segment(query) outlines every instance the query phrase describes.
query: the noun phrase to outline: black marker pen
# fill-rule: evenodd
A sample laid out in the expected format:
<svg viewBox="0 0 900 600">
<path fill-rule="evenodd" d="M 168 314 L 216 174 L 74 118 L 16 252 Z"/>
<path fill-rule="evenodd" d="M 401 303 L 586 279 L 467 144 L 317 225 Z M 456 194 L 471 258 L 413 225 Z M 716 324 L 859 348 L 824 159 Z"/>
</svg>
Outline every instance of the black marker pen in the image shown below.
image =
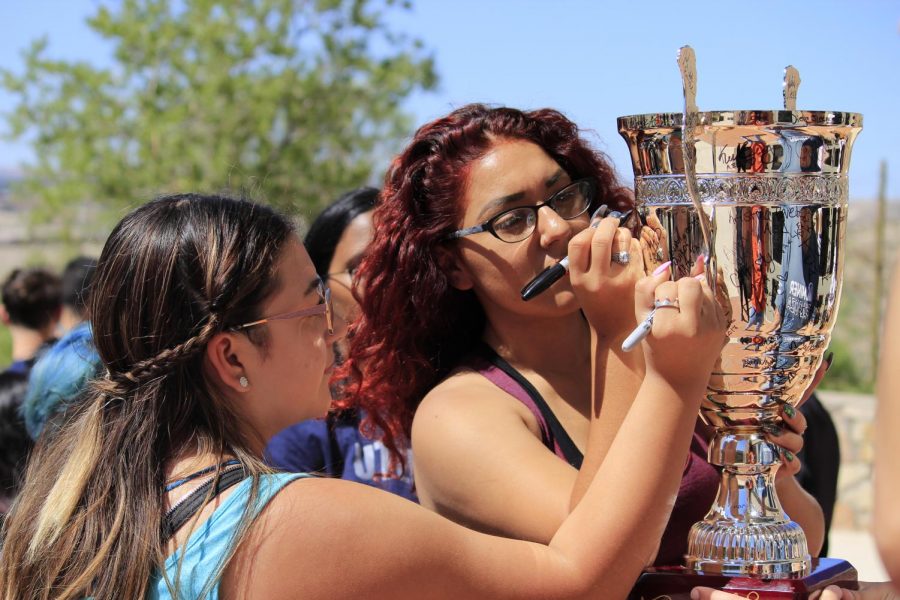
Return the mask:
<svg viewBox="0 0 900 600">
<path fill-rule="evenodd" d="M 569 264 L 569 256 L 567 255 L 556 264 L 549 267 L 540 273 L 525 286 L 521 292 L 521 297 L 523 301 L 528 301 L 543 292 L 551 286 L 568 272 Z M 605 211 L 608 210 L 607 205 L 602 205 L 591 215 L 591 221 L 594 221 L 597 217 L 610 216 L 618 218 L 621 222 L 625 221 L 632 212 L 632 209 L 622 213 L 616 211 L 612 211 L 607 215 Z M 590 226 L 594 228 L 598 226 L 600 221 L 598 220 Z"/>
</svg>

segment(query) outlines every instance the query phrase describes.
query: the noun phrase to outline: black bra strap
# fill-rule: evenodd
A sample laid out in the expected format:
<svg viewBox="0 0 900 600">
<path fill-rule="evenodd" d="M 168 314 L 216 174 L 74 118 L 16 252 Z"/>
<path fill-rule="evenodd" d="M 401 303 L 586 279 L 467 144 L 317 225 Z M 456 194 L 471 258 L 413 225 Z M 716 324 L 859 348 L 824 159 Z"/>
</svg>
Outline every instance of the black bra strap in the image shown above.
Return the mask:
<svg viewBox="0 0 900 600">
<path fill-rule="evenodd" d="M 485 359 L 505 373 L 518 383 L 529 396 L 538 408 L 545 420 L 568 463 L 576 469 L 580 469 L 584 458 L 582 453 L 572 440 L 546 402 L 536 388 L 520 373 L 487 344 L 482 344 L 482 354 Z"/>
<path fill-rule="evenodd" d="M 215 490 L 211 497 L 216 496 L 246 478 L 244 466 L 238 468 L 227 470 L 217 478 L 212 478 L 193 491 L 166 514 L 162 524 L 162 541 L 167 541 L 193 517 L 202 508 L 211 488 L 215 481 Z"/>
</svg>

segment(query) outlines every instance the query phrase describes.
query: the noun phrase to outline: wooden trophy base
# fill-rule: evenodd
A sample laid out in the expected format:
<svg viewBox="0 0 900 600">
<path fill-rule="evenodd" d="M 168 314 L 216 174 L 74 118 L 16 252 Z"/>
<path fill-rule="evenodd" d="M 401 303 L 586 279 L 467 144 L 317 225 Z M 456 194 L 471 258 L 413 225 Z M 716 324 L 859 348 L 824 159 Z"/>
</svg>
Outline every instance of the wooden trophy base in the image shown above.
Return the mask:
<svg viewBox="0 0 900 600">
<path fill-rule="evenodd" d="M 629 596 L 629 600 L 689 600 L 691 591 L 694 587 L 701 586 L 724 590 L 750 600 L 769 600 L 780 599 L 805 600 L 813 592 L 832 585 L 854 590 L 858 589 L 857 572 L 848 561 L 828 558 L 813 558 L 811 571 L 803 577 L 779 579 L 766 579 L 757 577 L 708 574 L 690 570 L 684 567 L 670 567 L 652 568 L 643 572 Z"/>
</svg>

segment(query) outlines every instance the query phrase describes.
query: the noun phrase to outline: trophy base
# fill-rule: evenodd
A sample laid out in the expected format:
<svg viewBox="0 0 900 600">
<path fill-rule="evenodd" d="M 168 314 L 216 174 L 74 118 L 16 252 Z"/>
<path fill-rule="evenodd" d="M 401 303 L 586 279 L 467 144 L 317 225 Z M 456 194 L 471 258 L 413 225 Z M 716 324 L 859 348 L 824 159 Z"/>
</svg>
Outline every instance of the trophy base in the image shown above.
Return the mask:
<svg viewBox="0 0 900 600">
<path fill-rule="evenodd" d="M 648 569 L 641 575 L 629 596 L 629 600 L 689 600 L 691 589 L 701 586 L 719 589 L 753 600 L 787 599 L 802 600 L 808 599 L 811 593 L 831 585 L 854 590 L 858 589 L 857 572 L 848 561 L 828 558 L 813 558 L 810 571 L 806 575 L 787 578 L 764 578 L 704 573 L 677 566 Z"/>
</svg>

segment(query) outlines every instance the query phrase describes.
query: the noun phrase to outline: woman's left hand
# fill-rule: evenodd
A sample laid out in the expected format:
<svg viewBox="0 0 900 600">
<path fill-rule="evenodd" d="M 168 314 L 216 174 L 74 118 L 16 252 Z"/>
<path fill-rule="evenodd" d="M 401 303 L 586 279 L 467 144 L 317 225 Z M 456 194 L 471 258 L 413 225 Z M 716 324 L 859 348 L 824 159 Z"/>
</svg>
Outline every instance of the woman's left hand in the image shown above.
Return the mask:
<svg viewBox="0 0 900 600">
<path fill-rule="evenodd" d="M 778 470 L 776 476 L 776 482 L 781 479 L 794 476 L 800 471 L 800 461 L 797 455 L 802 449 L 804 444 L 803 435 L 807 427 L 807 422 L 805 416 L 793 406 L 787 404 L 782 407 L 782 426 L 770 425 L 763 426 L 767 439 L 781 448 L 782 465 Z"/>
</svg>

